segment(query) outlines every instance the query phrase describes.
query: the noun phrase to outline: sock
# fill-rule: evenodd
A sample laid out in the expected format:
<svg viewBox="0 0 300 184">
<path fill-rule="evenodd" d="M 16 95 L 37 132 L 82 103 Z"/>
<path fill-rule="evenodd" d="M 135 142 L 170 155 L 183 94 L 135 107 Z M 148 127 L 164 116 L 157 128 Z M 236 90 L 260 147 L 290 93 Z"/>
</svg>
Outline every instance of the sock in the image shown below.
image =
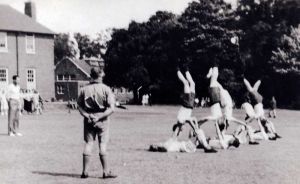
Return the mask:
<svg viewBox="0 0 300 184">
<path fill-rule="evenodd" d="M 87 171 L 90 160 L 90 156 L 88 155 L 84 155 L 83 153 L 83 168 L 82 173 L 87 174 Z"/>
</svg>

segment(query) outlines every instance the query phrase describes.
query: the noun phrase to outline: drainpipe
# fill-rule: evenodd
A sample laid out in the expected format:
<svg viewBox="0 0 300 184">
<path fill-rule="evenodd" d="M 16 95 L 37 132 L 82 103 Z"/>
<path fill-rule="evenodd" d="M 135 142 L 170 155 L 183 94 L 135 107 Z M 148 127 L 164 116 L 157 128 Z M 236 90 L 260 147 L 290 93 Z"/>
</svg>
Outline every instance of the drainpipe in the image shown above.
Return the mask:
<svg viewBox="0 0 300 184">
<path fill-rule="evenodd" d="M 19 49 L 18 44 L 18 37 L 19 33 L 17 31 L 16 36 L 16 63 L 17 71 L 17 75 L 19 75 L 19 54 L 18 47 Z"/>
</svg>

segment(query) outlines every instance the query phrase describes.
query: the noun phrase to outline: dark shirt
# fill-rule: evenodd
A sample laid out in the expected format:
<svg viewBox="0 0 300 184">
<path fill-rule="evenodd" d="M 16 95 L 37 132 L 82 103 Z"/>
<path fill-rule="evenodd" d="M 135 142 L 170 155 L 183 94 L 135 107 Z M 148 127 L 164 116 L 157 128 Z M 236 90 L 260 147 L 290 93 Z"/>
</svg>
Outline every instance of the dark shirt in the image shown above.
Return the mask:
<svg viewBox="0 0 300 184">
<path fill-rule="evenodd" d="M 182 101 L 182 106 L 188 108 L 193 109 L 194 105 L 195 95 L 195 93 L 184 93 L 184 95 L 183 93 L 181 97 Z"/>
<path fill-rule="evenodd" d="M 277 103 L 275 99 L 273 99 L 270 101 L 270 105 L 271 109 L 276 109 L 277 107 Z"/>
<path fill-rule="evenodd" d="M 213 105 L 217 103 L 220 103 L 221 101 L 220 91 L 219 87 L 209 87 L 209 92 L 210 104 Z"/>
<path fill-rule="evenodd" d="M 256 91 L 252 91 L 250 92 L 249 93 L 250 97 L 252 104 L 252 105 L 256 105 L 260 103 L 262 103 L 263 99 L 263 97 Z"/>
</svg>

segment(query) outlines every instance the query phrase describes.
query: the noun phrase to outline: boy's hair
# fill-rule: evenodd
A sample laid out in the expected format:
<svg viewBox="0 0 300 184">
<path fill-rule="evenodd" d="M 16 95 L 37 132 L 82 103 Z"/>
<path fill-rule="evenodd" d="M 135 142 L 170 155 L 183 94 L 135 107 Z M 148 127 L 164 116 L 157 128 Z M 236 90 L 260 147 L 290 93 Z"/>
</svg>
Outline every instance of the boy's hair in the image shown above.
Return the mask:
<svg viewBox="0 0 300 184">
<path fill-rule="evenodd" d="M 235 137 L 234 140 L 231 145 L 237 148 L 239 147 L 240 143 L 239 139 Z"/>
<path fill-rule="evenodd" d="M 13 75 L 12 79 L 15 80 L 20 76 L 17 75 Z"/>
</svg>

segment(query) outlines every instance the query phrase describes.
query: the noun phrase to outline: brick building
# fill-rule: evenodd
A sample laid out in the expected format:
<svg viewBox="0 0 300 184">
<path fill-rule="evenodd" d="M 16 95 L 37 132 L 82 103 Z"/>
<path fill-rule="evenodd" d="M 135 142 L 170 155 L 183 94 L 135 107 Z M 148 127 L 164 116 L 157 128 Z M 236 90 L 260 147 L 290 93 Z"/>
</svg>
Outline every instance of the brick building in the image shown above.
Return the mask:
<svg viewBox="0 0 300 184">
<path fill-rule="evenodd" d="M 64 58 L 56 64 L 55 71 L 55 94 L 56 100 L 63 101 L 73 100 L 77 100 L 80 90 L 80 88 L 84 86 L 89 83 L 90 79 L 90 71 L 92 67 L 97 67 L 104 68 L 104 62 L 102 59 L 92 58 L 85 58 L 84 60 L 80 60 L 68 58 Z M 117 100 L 123 103 L 129 103 L 133 99 L 133 95 L 132 91 L 130 91 L 124 88 L 112 88 Z"/>
<path fill-rule="evenodd" d="M 90 80 L 90 71 L 92 67 L 100 67 L 99 65 L 97 66 L 94 61 L 92 66 L 90 63 L 90 61 L 80 60 L 68 58 L 64 58 L 56 64 L 55 69 L 55 94 L 56 100 L 60 100 L 64 101 L 71 100 L 76 100 L 78 97 L 80 90 L 81 87 L 87 84 Z"/>
<path fill-rule="evenodd" d="M 25 5 L 25 15 L 7 5 L 0 5 L 0 88 L 4 88 L 12 81 L 12 76 L 18 74 L 20 77 L 20 84 L 22 89 L 37 89 L 42 97 L 42 98 L 47 99 L 54 97 L 54 32 L 42 25 L 36 22 L 36 13 L 35 4 L 31 2 L 27 2 Z"/>
</svg>

